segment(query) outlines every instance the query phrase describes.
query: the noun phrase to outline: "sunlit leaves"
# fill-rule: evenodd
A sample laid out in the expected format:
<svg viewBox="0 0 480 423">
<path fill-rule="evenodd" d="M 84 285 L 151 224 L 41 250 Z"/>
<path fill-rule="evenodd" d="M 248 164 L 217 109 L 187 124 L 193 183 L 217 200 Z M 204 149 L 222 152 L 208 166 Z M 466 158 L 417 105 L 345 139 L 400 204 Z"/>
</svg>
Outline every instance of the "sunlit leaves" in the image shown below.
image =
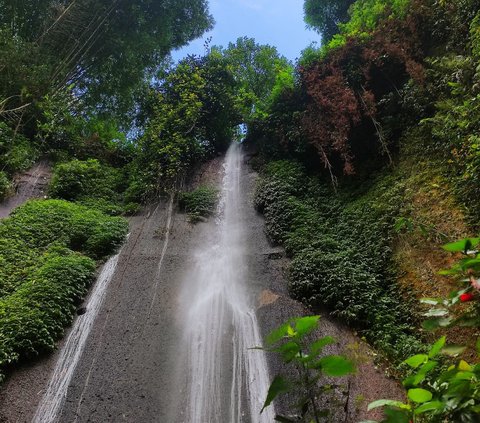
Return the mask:
<svg viewBox="0 0 480 423">
<path fill-rule="evenodd" d="M 322 351 L 324 347 L 335 343 L 336 342 L 334 338 L 330 336 L 328 336 L 319 339 L 311 344 L 310 347 L 310 355 L 314 355 L 313 356 L 317 355 Z"/>
<path fill-rule="evenodd" d="M 308 316 L 298 319 L 296 319 L 295 322 L 296 336 L 302 337 L 312 332 L 317 326 L 320 316 Z"/>
<path fill-rule="evenodd" d="M 272 403 L 273 400 L 279 395 L 288 392 L 292 387 L 290 383 L 284 378 L 280 376 L 276 376 L 272 382 L 269 388 L 266 399 L 262 408 L 261 412 Z"/>
<path fill-rule="evenodd" d="M 435 411 L 443 408 L 445 403 L 441 403 L 443 402 L 436 400 L 438 401 L 434 401 L 426 402 L 421 405 L 414 410 L 415 415 L 416 414 L 422 414 L 426 412 L 433 411 Z"/>
<path fill-rule="evenodd" d="M 405 404 L 400 401 L 384 399 L 380 399 L 382 400 L 377 400 L 373 402 L 371 402 L 368 406 L 368 411 L 369 411 L 376 408 L 388 406 L 407 409 L 410 409 L 410 406 L 407 404 Z"/>
<path fill-rule="evenodd" d="M 417 403 L 423 403 L 427 402 L 431 400 L 433 396 L 432 393 L 424 389 L 420 388 L 413 388 L 408 390 L 408 398 L 413 401 Z"/>
<path fill-rule="evenodd" d="M 352 373 L 354 370 L 354 366 L 352 362 L 344 357 L 332 355 L 324 357 L 318 361 L 318 367 L 322 372 L 328 376 L 340 377 Z"/>
<path fill-rule="evenodd" d="M 297 369 L 299 377 L 285 377 L 277 375 L 271 385 L 263 408 L 267 407 L 277 396 L 292 390 L 303 397 L 296 405 L 301 416 L 306 418 L 311 414 L 317 418 L 324 416 L 324 411 L 319 411 L 311 405 L 320 391 L 324 394 L 331 390 L 327 385 L 323 386 L 319 384 L 322 376 L 338 377 L 347 375 L 354 371 L 354 364 L 345 357 L 338 355 L 322 355 L 323 348 L 336 342 L 332 337 L 328 336 L 321 338 L 309 343 L 308 339 L 317 328 L 320 316 L 305 316 L 292 319 L 271 332 L 266 340 L 266 351 L 278 353 L 284 362 Z M 277 421 L 286 422 L 292 421 L 288 417 L 278 416 Z"/>
<path fill-rule="evenodd" d="M 436 356 L 437 356 L 444 346 L 446 342 L 446 336 L 442 336 L 431 348 L 428 355 L 428 358 L 433 358 Z"/>
<path fill-rule="evenodd" d="M 443 247 L 446 251 L 453 252 L 461 252 L 466 254 L 468 252 L 474 248 L 479 244 L 480 240 L 480 238 L 466 238 L 468 239 L 463 239 L 455 242 L 444 245 Z"/>
<path fill-rule="evenodd" d="M 404 362 L 413 368 L 416 368 L 423 364 L 428 360 L 428 356 L 424 354 L 419 354 L 414 356 L 413 356 L 404 361 Z"/>
</svg>

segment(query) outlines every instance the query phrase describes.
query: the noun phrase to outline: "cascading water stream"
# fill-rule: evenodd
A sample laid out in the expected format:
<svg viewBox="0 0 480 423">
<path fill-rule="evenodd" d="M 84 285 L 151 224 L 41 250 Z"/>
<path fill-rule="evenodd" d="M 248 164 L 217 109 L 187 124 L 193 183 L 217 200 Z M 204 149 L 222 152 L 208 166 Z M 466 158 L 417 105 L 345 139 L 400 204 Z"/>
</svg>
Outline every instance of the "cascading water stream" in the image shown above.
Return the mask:
<svg viewBox="0 0 480 423">
<path fill-rule="evenodd" d="M 119 253 L 106 262 L 90 296 L 87 306 L 87 313 L 77 319 L 61 351 L 46 391 L 39 405 L 33 418 L 32 423 L 51 423 L 57 421 L 62 406 L 65 399 L 77 365 L 81 357 L 90 333 L 96 318 L 102 307 L 108 287 L 113 276 L 119 259 Z"/>
<path fill-rule="evenodd" d="M 232 144 L 227 154 L 224 167 L 225 171 L 216 225 L 212 233 L 213 241 L 196 252 L 193 267 L 185 281 L 183 299 L 185 325 L 184 330 L 184 343 L 187 354 L 188 383 L 186 408 L 181 420 L 190 423 L 206 422 L 214 423 L 273 422 L 274 412 L 271 407 L 259 414 L 269 387 L 269 378 L 264 351 L 251 348 L 261 345 L 258 323 L 246 284 L 247 279 L 244 219 L 242 213 L 241 179 L 242 155 L 239 144 Z"/>
</svg>

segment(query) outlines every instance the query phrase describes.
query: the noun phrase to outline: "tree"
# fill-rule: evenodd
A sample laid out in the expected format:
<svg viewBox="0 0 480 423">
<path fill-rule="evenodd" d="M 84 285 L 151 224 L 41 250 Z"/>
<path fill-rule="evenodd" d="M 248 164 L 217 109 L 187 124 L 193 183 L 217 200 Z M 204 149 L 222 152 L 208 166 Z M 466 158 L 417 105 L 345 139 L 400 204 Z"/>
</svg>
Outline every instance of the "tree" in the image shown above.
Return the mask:
<svg viewBox="0 0 480 423">
<path fill-rule="evenodd" d="M 308 28 L 313 29 L 322 35 L 324 43 L 330 40 L 338 31 L 338 24 L 348 21 L 349 17 L 348 11 L 351 4 L 355 3 L 355 0 L 305 0 L 304 7 L 304 19 Z"/>
<path fill-rule="evenodd" d="M 212 51 L 224 56 L 228 63 L 233 73 L 235 79 L 239 85 L 237 97 L 237 103 L 245 122 L 264 112 L 269 99 L 275 86 L 279 82 L 278 78 L 285 78 L 284 72 L 289 71 L 293 73 L 293 69 L 289 61 L 285 57 L 280 56 L 276 48 L 268 45 L 263 45 L 257 44 L 253 38 L 243 37 L 239 37 L 235 43 L 229 43 L 227 48 L 217 47 L 213 47 Z"/>
<path fill-rule="evenodd" d="M 134 0 L 73 0 L 60 2 L 51 0 L 29 1 L 0 0 L 0 27 L 9 28 L 13 37 L 37 44 L 44 53 L 52 59 L 49 77 L 51 93 L 75 83 L 77 95 L 81 95 L 98 111 L 116 112 L 131 107 L 135 91 L 145 79 L 151 79 L 164 59 L 172 49 L 179 47 L 196 38 L 212 26 L 213 20 L 209 14 L 206 0 L 182 0 L 171 2 L 167 0 L 150 1 Z"/>
<path fill-rule="evenodd" d="M 137 164 L 148 195 L 154 194 L 160 189 L 170 188 L 178 176 L 189 170 L 192 165 L 218 151 L 225 150 L 231 141 L 236 127 L 240 120 L 235 108 L 234 95 L 236 84 L 230 71 L 226 59 L 217 53 L 212 53 L 204 57 L 190 56 L 183 60 L 175 67 L 166 72 L 156 88 L 151 94 L 149 117 L 145 133 L 139 142 L 140 146 Z"/>
</svg>

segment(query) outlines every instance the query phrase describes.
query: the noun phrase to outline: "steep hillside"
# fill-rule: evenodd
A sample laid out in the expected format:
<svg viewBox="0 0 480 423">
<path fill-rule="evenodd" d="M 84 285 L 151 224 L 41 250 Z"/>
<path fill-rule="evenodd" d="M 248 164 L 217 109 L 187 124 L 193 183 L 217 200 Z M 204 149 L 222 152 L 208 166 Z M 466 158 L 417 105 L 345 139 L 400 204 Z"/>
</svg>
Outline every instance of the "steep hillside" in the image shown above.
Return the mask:
<svg viewBox="0 0 480 423">
<path fill-rule="evenodd" d="M 375 402 L 370 408 L 385 407 L 385 422 L 477 421 L 480 410 L 480 343 L 477 339 L 480 322 L 480 238 L 474 237 L 480 227 L 480 0 L 305 0 L 305 23 L 323 37 L 320 45 L 308 45 L 294 64 L 272 47 L 243 36 L 225 46 L 211 46 L 207 39 L 204 56 L 189 56 L 175 64 L 170 61 L 169 52 L 208 31 L 214 25 L 206 1 L 94 1 L 89 0 L 25 2 L 0 1 L 0 201 L 11 201 L 0 210 L 8 218 L 0 220 L 0 380 L 17 366 L 54 349 L 94 277 L 95 269 L 124 243 L 128 231 L 126 218 L 167 200 L 170 219 L 176 197 L 180 209 L 188 213 L 184 225 L 207 221 L 214 211 L 218 190 L 209 186 L 181 193 L 195 170 L 224 153 L 232 141 L 242 142 L 250 151 L 252 165 L 261 173 L 254 200 L 256 209 L 264 215 L 269 242 L 284 248 L 289 294 L 311 313 L 328 314 L 362 336 L 405 384 L 407 402 Z M 52 176 L 41 197 L 17 208 L 14 178 L 28 169 L 50 162 Z M 298 412 L 303 420 L 321 419 L 309 406 L 325 393 L 316 383 L 296 389 L 309 394 Z M 326 370 L 301 349 L 286 356 L 287 364 L 296 360 L 307 375 Z M 331 360 L 340 366 L 339 376 L 352 371 L 352 363 L 337 355 Z M 281 341 L 302 338 L 288 322 Z M 317 357 L 328 338 L 313 348 Z M 266 292 L 267 303 L 277 294 Z"/>
<path fill-rule="evenodd" d="M 449 421 L 474 421 L 477 410 L 478 367 L 468 367 L 473 376 L 463 383 L 456 379 L 458 370 L 426 376 L 437 364 L 430 363 L 442 349 L 445 339 L 441 339 L 428 358 L 429 345 L 445 334 L 449 343 L 467 346 L 454 352 L 473 363 L 477 363 L 478 292 L 476 259 L 478 238 L 442 247 L 446 243 L 473 236 L 478 228 L 478 117 L 478 52 L 480 4 L 472 0 L 458 2 L 425 0 L 400 1 L 378 0 L 358 0 L 351 5 L 347 15 L 342 15 L 344 2 L 306 2 L 307 22 L 323 33 L 331 12 L 341 20 L 333 34 L 331 24 L 326 34 L 331 37 L 320 48 L 308 47 L 297 64 L 295 84 L 282 85 L 265 118 L 252 122 L 247 140 L 258 153 L 256 161 L 264 177 L 257 190 L 256 206 L 265 216 L 271 241 L 284 246 L 292 261 L 289 270 L 290 293 L 314 310 L 327 310 L 359 331 L 403 372 L 408 369 L 402 361 L 413 355 L 421 361 L 406 361 L 411 367 L 407 374 L 422 364 L 418 377 L 406 379 L 410 403 L 403 408 L 390 407 L 386 421 L 409 421 L 413 409 L 432 399 L 432 405 L 419 412 L 426 421 L 435 421 L 442 416 Z M 414 393 L 429 391 L 421 401 Z M 469 256 L 457 265 L 461 252 Z M 455 397 L 455 406 L 447 402 Z"/>
</svg>

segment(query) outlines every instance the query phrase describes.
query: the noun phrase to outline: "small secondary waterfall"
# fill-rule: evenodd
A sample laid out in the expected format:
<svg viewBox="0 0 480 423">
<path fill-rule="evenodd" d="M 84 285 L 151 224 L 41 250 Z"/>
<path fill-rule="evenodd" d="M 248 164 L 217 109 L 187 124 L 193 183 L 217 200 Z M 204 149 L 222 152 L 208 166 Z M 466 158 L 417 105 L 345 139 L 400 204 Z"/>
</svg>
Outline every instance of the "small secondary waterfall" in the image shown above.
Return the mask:
<svg viewBox="0 0 480 423">
<path fill-rule="evenodd" d="M 181 405 L 184 410 L 181 420 L 190 423 L 208 422 L 213 423 L 273 422 L 274 412 L 271 406 L 259 414 L 269 387 L 269 378 L 264 351 L 252 348 L 262 344 L 254 308 L 246 286 L 247 277 L 244 220 L 242 213 L 241 177 L 242 155 L 239 144 L 233 143 L 228 152 L 224 163 L 225 172 L 216 225 L 212 234 L 212 243 L 200 246 L 196 252 L 193 267 L 185 281 L 183 299 L 185 325 L 184 330 L 184 344 L 187 356 L 187 401 Z"/>
<path fill-rule="evenodd" d="M 58 418 L 76 367 L 82 355 L 87 340 L 96 318 L 103 304 L 107 289 L 114 274 L 118 261 L 119 255 L 117 254 L 106 262 L 96 283 L 93 289 L 87 304 L 87 313 L 77 318 L 64 346 L 61 350 L 52 375 L 46 391 L 39 405 L 33 418 L 32 423 L 48 423 L 55 422 Z"/>
</svg>

